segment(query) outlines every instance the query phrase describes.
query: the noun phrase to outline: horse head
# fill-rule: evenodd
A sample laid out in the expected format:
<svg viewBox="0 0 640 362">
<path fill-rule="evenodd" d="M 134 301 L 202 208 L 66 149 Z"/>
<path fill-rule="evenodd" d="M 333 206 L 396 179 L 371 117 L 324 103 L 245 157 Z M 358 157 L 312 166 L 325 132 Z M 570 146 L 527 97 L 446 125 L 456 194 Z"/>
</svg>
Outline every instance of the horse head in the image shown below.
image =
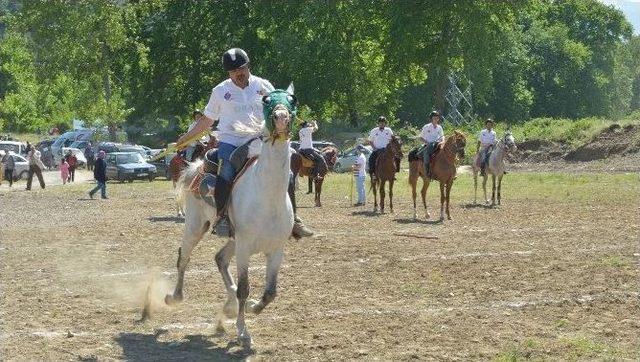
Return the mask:
<svg viewBox="0 0 640 362">
<path fill-rule="evenodd" d="M 458 157 L 458 158 L 462 159 L 465 157 L 466 137 L 461 131 L 455 129 L 453 137 L 455 148 L 455 152 Z"/>
<path fill-rule="evenodd" d="M 267 138 L 274 142 L 279 139 L 287 141 L 290 137 L 291 124 L 295 122 L 297 111 L 297 99 L 293 94 L 293 85 L 291 84 L 287 90 L 277 89 L 262 97 L 265 125 L 267 133 Z"/>
<path fill-rule="evenodd" d="M 338 150 L 335 147 L 331 146 L 327 146 L 321 150 L 321 152 L 327 164 L 330 168 L 334 166 L 337 161 Z"/>
<path fill-rule="evenodd" d="M 393 153 L 395 158 L 402 158 L 403 156 L 402 147 L 401 149 L 402 143 L 398 136 L 394 135 L 391 139 L 388 145 L 388 147 Z"/>
<path fill-rule="evenodd" d="M 517 148 L 514 137 L 510 131 L 507 131 L 501 141 L 501 143 L 505 146 L 503 146 L 507 152 L 514 152 L 518 149 Z"/>
</svg>

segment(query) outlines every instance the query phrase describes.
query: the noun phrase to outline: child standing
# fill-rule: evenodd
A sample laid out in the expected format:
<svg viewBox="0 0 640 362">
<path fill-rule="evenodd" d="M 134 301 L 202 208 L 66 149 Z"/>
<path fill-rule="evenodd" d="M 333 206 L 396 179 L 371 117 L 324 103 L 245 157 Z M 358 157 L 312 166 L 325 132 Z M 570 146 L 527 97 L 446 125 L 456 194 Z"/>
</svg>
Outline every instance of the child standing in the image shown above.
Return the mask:
<svg viewBox="0 0 640 362">
<path fill-rule="evenodd" d="M 65 184 L 66 184 L 69 178 L 69 167 L 70 167 L 68 163 L 65 159 L 64 156 L 61 160 L 60 167 L 59 165 L 62 180 L 64 185 Z"/>
</svg>

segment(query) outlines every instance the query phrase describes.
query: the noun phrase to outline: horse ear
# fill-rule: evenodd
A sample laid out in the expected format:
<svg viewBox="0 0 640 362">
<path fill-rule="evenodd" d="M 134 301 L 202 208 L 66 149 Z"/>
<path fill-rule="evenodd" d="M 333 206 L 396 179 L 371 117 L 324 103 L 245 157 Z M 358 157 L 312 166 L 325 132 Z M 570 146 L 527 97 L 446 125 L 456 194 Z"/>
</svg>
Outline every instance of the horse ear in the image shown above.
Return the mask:
<svg viewBox="0 0 640 362">
<path fill-rule="evenodd" d="M 266 95 L 262 97 L 262 102 L 264 105 L 268 105 L 271 101 L 270 97 L 267 95 Z"/>
<path fill-rule="evenodd" d="M 297 104 L 297 97 L 291 94 L 287 96 L 287 98 L 291 104 L 291 105 L 296 106 Z"/>
<path fill-rule="evenodd" d="M 294 87 L 294 85 L 292 81 L 286 90 L 289 94 L 293 95 L 295 90 Z"/>
</svg>

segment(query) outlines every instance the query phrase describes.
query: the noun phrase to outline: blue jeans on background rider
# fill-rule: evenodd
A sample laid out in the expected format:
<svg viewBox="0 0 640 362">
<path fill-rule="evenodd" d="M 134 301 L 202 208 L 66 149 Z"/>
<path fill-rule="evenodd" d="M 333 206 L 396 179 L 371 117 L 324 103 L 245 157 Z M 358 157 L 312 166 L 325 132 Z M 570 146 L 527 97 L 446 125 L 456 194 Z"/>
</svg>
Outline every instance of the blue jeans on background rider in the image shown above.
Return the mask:
<svg viewBox="0 0 640 362">
<path fill-rule="evenodd" d="M 218 159 L 222 162 L 222 166 L 219 171 L 218 176 L 229 182 L 233 181 L 236 175 L 235 170 L 231 164 L 230 159 L 232 153 L 237 147 L 227 143 L 219 142 L 218 147 Z"/>
</svg>

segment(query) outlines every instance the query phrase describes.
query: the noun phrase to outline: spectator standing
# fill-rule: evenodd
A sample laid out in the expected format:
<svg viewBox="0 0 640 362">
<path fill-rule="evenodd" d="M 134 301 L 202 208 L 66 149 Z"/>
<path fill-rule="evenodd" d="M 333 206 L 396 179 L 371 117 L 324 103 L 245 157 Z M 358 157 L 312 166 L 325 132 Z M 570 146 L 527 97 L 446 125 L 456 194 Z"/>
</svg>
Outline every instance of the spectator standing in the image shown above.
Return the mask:
<svg viewBox="0 0 640 362">
<path fill-rule="evenodd" d="M 69 181 L 74 183 L 75 179 L 75 171 L 77 167 L 78 161 L 76 156 L 70 151 L 67 154 L 66 160 L 69 165 Z"/>
<path fill-rule="evenodd" d="M 64 185 L 65 184 L 66 184 L 69 178 L 69 165 L 67 161 L 63 158 L 62 157 L 61 162 L 59 167 L 60 169 L 61 177 Z"/>
<path fill-rule="evenodd" d="M 43 178 L 42 171 L 44 167 L 40 158 L 40 151 L 30 146 L 30 150 L 27 156 L 29 167 L 28 176 L 26 190 L 31 190 L 31 187 L 34 173 L 35 173 L 39 181 L 41 188 L 44 189 L 45 187 L 45 183 Z"/>
<path fill-rule="evenodd" d="M 12 151 L 8 151 L 4 156 L 2 159 L 2 163 L 4 168 L 4 179 L 8 181 L 9 182 L 9 186 L 12 187 L 13 179 L 13 174 L 15 167 L 15 161 L 13 157 L 13 153 Z"/>
<path fill-rule="evenodd" d="M 94 178 L 97 184 L 96 187 L 89 191 L 89 195 L 93 200 L 93 196 L 99 189 L 101 192 L 101 199 L 107 199 L 106 192 L 106 163 L 104 159 L 106 154 L 102 149 L 98 154 L 93 170 L 94 174 Z"/>
<path fill-rule="evenodd" d="M 352 167 L 357 188 L 358 196 L 358 202 L 353 206 L 364 206 L 366 201 L 365 198 L 365 186 L 366 164 L 367 160 L 363 152 L 364 147 L 359 144 L 356 148 L 356 153 L 357 157 Z"/>
<path fill-rule="evenodd" d="M 95 160 L 94 154 L 91 142 L 89 142 L 86 147 L 84 151 L 84 155 L 86 159 L 87 165 L 87 170 L 91 171 L 93 168 Z"/>
</svg>

